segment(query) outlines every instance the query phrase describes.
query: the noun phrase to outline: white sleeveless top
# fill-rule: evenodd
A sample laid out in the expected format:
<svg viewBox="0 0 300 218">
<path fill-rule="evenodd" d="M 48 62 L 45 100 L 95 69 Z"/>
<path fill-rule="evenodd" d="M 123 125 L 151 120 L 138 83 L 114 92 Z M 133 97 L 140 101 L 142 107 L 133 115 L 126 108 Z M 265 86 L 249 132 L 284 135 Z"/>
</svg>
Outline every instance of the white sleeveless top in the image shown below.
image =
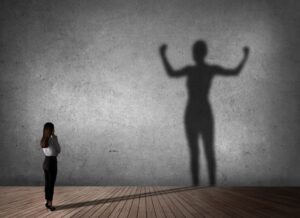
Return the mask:
<svg viewBox="0 0 300 218">
<path fill-rule="evenodd" d="M 55 136 L 51 135 L 49 139 L 49 146 L 47 148 L 43 148 L 43 153 L 44 151 L 45 156 L 58 156 L 58 155 L 61 151 L 60 145 L 59 145 L 58 141 L 57 136 Z"/>
</svg>

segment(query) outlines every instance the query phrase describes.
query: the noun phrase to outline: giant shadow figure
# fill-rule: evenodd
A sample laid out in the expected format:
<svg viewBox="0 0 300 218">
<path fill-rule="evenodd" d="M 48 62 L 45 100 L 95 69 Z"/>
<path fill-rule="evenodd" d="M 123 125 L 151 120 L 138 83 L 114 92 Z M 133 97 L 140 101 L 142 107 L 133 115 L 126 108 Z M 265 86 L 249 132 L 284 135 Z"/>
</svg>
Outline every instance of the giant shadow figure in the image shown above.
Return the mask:
<svg viewBox="0 0 300 218">
<path fill-rule="evenodd" d="M 206 159 L 207 160 L 210 186 L 214 186 L 216 182 L 216 166 L 214 146 L 214 120 L 213 115 L 208 97 L 211 84 L 214 75 L 221 75 L 225 76 L 238 75 L 242 69 L 248 57 L 249 51 L 248 47 L 243 47 L 244 54 L 243 58 L 236 68 L 232 69 L 225 69 L 219 66 L 210 65 L 205 62 L 205 57 L 207 54 L 207 46 L 205 41 L 199 40 L 193 46 L 193 57 L 196 64 L 197 65 L 185 67 L 179 70 L 174 70 L 170 64 L 166 56 L 167 45 L 164 44 L 160 46 L 160 52 L 165 70 L 169 76 L 177 78 L 183 76 L 187 76 L 188 99 L 184 117 L 185 127 L 185 131 L 190 151 L 190 167 L 194 186 L 199 185 L 199 150 L 198 137 L 200 133 L 202 136 Z"/>
</svg>

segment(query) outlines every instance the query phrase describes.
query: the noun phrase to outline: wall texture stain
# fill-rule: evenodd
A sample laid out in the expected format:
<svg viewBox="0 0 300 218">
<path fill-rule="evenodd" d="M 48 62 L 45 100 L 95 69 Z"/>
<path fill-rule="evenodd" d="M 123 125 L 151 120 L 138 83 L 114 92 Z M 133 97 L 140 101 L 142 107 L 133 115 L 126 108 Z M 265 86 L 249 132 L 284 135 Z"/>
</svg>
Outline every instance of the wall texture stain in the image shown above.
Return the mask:
<svg viewBox="0 0 300 218">
<path fill-rule="evenodd" d="M 44 183 L 42 167 L 43 154 L 39 146 L 43 124 L 48 121 L 53 122 L 62 150 L 58 160 L 57 185 L 188 185 L 192 183 L 189 152 L 184 129 L 184 113 L 188 96 L 185 79 L 170 79 L 163 66 L 159 51 L 161 44 L 168 44 L 168 58 L 175 69 L 193 64 L 192 47 L 196 40 L 205 40 L 208 47 L 207 63 L 230 69 L 236 66 L 243 57 L 243 46 L 251 48 L 249 58 L 238 77 L 214 77 L 209 95 L 215 122 L 216 177 L 217 185 L 299 185 L 300 123 L 300 66 L 299 62 L 300 30 L 300 1 L 268 1 L 224 0 L 200 1 L 196 0 L 154 1 L 121 1 L 117 0 L 107 1 L 57 1 L 7 1 L 0 1 L 0 129 L 1 133 L 0 150 L 0 185 L 40 185 Z M 207 166 L 200 136 L 200 185 L 208 184 Z"/>
</svg>

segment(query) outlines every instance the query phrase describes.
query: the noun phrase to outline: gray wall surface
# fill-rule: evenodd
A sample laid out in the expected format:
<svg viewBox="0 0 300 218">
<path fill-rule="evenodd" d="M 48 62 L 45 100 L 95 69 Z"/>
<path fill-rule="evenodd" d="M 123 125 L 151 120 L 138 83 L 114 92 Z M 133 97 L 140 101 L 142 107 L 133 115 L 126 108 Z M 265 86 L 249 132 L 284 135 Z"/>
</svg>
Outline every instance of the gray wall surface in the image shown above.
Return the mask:
<svg viewBox="0 0 300 218">
<path fill-rule="evenodd" d="M 184 115 L 188 97 L 186 78 L 171 79 L 165 71 L 158 49 L 164 43 L 168 45 L 167 54 L 169 61 L 176 70 L 193 63 L 192 46 L 199 39 L 204 40 L 208 47 L 207 63 L 230 69 L 236 67 L 243 57 L 243 46 L 251 48 L 249 58 L 239 76 L 229 77 L 216 76 L 211 85 L 209 97 L 214 119 L 214 144 L 216 156 L 216 169 L 217 185 L 223 186 L 244 185 L 300 185 L 300 103 L 300 64 L 299 60 L 300 36 L 300 1 L 277 1 L 220 0 L 202 1 L 198 0 L 148 1 L 144 0 L 68 1 L 53 0 L 21 1 L 1 1 L 0 6 L 0 129 L 1 133 L 0 148 L 0 185 L 42 185 L 44 181 L 42 166 L 44 156 L 39 146 L 43 125 L 47 121 L 53 122 L 62 150 L 58 158 L 57 185 L 190 185 L 192 181 L 190 169 L 190 157 L 184 125 Z M 200 185 L 208 185 L 208 173 L 202 139 L 200 135 Z"/>
</svg>

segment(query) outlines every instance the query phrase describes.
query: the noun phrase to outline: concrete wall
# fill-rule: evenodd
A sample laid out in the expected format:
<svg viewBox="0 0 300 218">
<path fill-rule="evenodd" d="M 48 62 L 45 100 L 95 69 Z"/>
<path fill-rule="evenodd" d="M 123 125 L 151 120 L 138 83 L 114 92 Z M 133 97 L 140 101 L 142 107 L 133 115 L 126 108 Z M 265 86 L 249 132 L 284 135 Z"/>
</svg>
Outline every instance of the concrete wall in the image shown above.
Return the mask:
<svg viewBox="0 0 300 218">
<path fill-rule="evenodd" d="M 200 39 L 205 40 L 208 46 L 207 62 L 227 68 L 234 68 L 243 57 L 242 46 L 250 46 L 250 57 L 240 75 L 236 77 L 215 77 L 210 90 L 210 97 L 215 123 L 215 140 L 217 185 L 300 185 L 300 136 L 299 132 L 300 116 L 299 97 L 300 85 L 299 42 L 300 36 L 299 1 L 269 1 L 225 0 L 199 1 L 195 0 L 153 1 L 114 1 L 1 1 L 0 10 L 1 23 L 0 52 L 0 161 L 0 185 L 43 185 L 43 154 L 39 146 L 43 124 L 52 120 L 63 151 L 58 159 L 59 170 L 57 180 L 58 185 L 191 185 L 190 158 L 184 130 L 184 113 L 188 97 L 185 78 L 171 79 L 164 70 L 158 49 L 165 42 L 168 46 L 167 56 L 175 69 L 194 64 L 191 49 L 194 42 Z M 200 164 L 201 186 L 208 183 L 207 167 L 200 137 Z"/>
</svg>

